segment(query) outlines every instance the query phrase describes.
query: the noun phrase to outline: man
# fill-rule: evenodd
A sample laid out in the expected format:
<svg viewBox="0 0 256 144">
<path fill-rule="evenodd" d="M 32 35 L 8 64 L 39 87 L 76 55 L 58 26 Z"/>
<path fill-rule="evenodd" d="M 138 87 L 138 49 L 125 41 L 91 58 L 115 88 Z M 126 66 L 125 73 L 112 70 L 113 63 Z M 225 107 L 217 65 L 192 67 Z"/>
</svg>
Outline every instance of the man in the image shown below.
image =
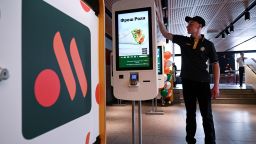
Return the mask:
<svg viewBox="0 0 256 144">
<path fill-rule="evenodd" d="M 187 29 L 188 34 L 192 35 L 189 37 L 179 35 L 175 35 L 167 31 L 165 27 L 160 19 L 159 13 L 157 10 L 157 19 L 159 27 L 161 32 L 165 38 L 171 40 L 175 43 L 179 45 L 181 49 L 182 61 L 181 73 L 183 90 L 183 95 L 187 114 L 186 123 L 186 130 L 187 134 L 186 136 L 186 140 L 188 144 L 195 144 L 196 142 L 195 136 L 196 130 L 196 101 L 198 101 L 200 110 L 203 120 L 203 124 L 205 135 L 205 144 L 215 144 L 215 131 L 212 113 L 211 101 L 211 97 L 215 99 L 219 94 L 219 81 L 220 73 L 217 54 L 215 49 L 213 43 L 206 39 L 201 33 L 202 28 L 205 26 L 205 20 L 198 16 L 192 17 L 186 17 L 185 20 L 188 24 Z M 210 78 L 209 74 L 207 70 L 207 63 L 208 59 L 213 66 L 214 80 L 214 85 L 211 92 L 209 81 L 210 83 Z"/>
<path fill-rule="evenodd" d="M 237 58 L 237 62 L 239 66 L 239 77 L 240 87 L 242 87 L 243 82 L 244 68 L 244 60 L 248 58 L 244 57 L 244 52 L 243 54 L 241 51 L 240 56 L 241 57 Z"/>
</svg>

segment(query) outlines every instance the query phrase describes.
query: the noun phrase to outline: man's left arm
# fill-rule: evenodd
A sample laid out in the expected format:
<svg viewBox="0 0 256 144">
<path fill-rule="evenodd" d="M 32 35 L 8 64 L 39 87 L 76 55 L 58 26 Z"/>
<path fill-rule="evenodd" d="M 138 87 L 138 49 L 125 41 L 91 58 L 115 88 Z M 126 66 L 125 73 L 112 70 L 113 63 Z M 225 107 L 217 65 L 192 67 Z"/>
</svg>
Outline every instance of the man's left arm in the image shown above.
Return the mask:
<svg viewBox="0 0 256 144">
<path fill-rule="evenodd" d="M 212 98 L 215 99 L 219 96 L 219 86 L 220 72 L 219 64 L 220 63 L 216 62 L 211 65 L 213 65 L 213 69 L 214 81 L 214 85 L 212 89 Z"/>
<path fill-rule="evenodd" d="M 212 89 L 212 98 L 215 99 L 216 99 L 217 96 L 219 96 L 219 85 L 220 73 L 220 69 L 218 61 L 218 56 L 216 52 L 214 44 L 211 41 L 209 44 L 209 58 L 211 65 L 212 63 L 213 71 L 214 81 L 214 85 Z"/>
</svg>

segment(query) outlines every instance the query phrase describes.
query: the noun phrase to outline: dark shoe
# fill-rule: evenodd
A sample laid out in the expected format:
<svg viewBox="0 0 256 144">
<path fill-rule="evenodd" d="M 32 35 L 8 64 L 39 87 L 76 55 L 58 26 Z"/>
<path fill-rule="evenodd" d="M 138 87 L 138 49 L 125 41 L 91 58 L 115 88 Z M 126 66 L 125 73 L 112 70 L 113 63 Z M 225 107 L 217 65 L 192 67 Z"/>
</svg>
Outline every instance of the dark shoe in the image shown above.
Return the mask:
<svg viewBox="0 0 256 144">
<path fill-rule="evenodd" d="M 186 137 L 186 140 L 188 144 L 196 144 L 196 139 L 194 138 L 190 138 Z"/>
</svg>

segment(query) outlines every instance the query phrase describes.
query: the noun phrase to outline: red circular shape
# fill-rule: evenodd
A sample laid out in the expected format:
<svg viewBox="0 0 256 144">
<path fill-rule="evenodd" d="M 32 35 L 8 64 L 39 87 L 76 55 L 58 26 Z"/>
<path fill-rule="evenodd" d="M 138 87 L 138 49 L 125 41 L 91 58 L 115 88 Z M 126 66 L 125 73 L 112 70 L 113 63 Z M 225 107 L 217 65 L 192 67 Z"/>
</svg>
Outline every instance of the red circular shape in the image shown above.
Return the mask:
<svg viewBox="0 0 256 144">
<path fill-rule="evenodd" d="M 165 67 L 164 69 L 164 73 L 167 74 L 171 73 L 170 72 L 170 68 L 169 67 Z"/>
<path fill-rule="evenodd" d="M 55 104 L 60 94 L 60 81 L 58 76 L 55 71 L 54 71 L 50 69 L 45 69 L 39 73 L 35 81 L 34 88 L 35 97 L 37 101 L 41 106 L 46 107 L 50 107 Z"/>
<path fill-rule="evenodd" d="M 80 3 L 85 12 L 89 12 L 90 11 L 90 7 L 84 3 L 84 2 L 80 0 Z"/>
<path fill-rule="evenodd" d="M 171 52 L 167 51 L 165 52 L 164 53 L 164 57 L 166 60 L 170 59 L 172 55 Z"/>
<path fill-rule="evenodd" d="M 85 144 L 89 144 L 90 140 L 90 132 L 88 132 L 86 136 L 86 139 Z"/>
<path fill-rule="evenodd" d="M 96 90 L 95 93 L 96 101 L 99 105 L 100 101 L 100 84 L 97 84 Z"/>
</svg>

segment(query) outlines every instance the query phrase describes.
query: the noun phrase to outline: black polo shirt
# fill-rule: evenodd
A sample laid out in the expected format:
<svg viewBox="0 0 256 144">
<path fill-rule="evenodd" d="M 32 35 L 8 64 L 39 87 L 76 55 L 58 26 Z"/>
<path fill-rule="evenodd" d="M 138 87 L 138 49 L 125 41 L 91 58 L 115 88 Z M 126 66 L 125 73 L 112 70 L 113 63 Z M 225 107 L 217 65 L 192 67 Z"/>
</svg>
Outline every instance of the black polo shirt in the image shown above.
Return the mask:
<svg viewBox="0 0 256 144">
<path fill-rule="evenodd" d="M 195 81 L 204 82 L 209 82 L 210 78 L 208 70 L 207 61 L 209 60 L 210 63 L 213 63 L 218 62 L 218 57 L 213 43 L 210 41 L 204 38 L 203 34 L 201 38 L 198 42 L 197 46 L 193 49 L 194 43 L 194 38 L 192 37 L 188 37 L 180 35 L 173 35 L 173 42 L 179 45 L 181 49 L 182 64 L 181 69 L 181 76 L 183 79 L 187 79 Z"/>
</svg>

